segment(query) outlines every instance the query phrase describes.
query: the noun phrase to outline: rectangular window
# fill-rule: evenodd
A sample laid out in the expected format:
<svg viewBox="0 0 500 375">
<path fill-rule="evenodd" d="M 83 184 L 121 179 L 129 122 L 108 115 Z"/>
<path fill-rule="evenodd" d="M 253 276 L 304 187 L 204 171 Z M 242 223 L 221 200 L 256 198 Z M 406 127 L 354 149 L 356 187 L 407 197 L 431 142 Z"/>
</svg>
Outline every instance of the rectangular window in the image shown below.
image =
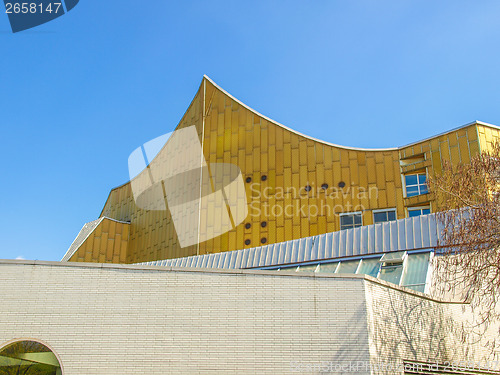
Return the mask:
<svg viewBox="0 0 500 375">
<path fill-rule="evenodd" d="M 298 268 L 297 272 L 315 272 L 317 268 L 318 265 L 316 264 L 312 264 L 314 265 L 302 265 Z"/>
<path fill-rule="evenodd" d="M 359 258 L 358 260 L 346 261 L 342 261 L 339 266 L 336 273 L 355 273 L 358 268 L 360 262 Z"/>
<path fill-rule="evenodd" d="M 426 283 L 428 270 L 430 261 L 430 253 L 419 253 L 415 254 L 408 254 L 408 263 L 403 275 L 401 285 L 420 292 L 425 292 Z"/>
<path fill-rule="evenodd" d="M 390 221 L 396 220 L 396 211 L 395 209 L 392 209 L 388 210 L 384 210 L 374 211 L 373 214 L 374 220 L 374 224 Z"/>
<path fill-rule="evenodd" d="M 362 226 L 362 214 L 360 213 L 351 213 L 349 214 L 341 214 L 340 219 L 340 230 L 358 227 Z"/>
<path fill-rule="evenodd" d="M 379 262 L 381 263 L 379 278 L 386 281 L 391 282 L 397 285 L 400 285 L 401 277 L 403 270 L 405 261 L 407 257 L 407 251 L 399 251 L 397 252 L 392 252 L 384 253 Z"/>
<path fill-rule="evenodd" d="M 416 207 L 412 208 L 408 208 L 408 217 L 415 217 L 417 216 L 430 214 L 430 208 L 428 207 Z"/>
<path fill-rule="evenodd" d="M 419 173 L 417 174 L 405 175 L 406 196 L 409 197 L 420 195 L 429 193 L 426 182 L 426 173 Z"/>
<path fill-rule="evenodd" d="M 380 269 L 380 258 L 368 258 L 366 259 L 362 259 L 361 264 L 358 269 L 358 274 L 364 274 L 369 275 L 375 277 L 377 277 Z"/>
<path fill-rule="evenodd" d="M 387 281 L 395 284 L 398 285 L 400 284 L 401 277 L 403 269 L 403 264 L 397 264 L 393 265 L 390 265 L 381 267 L 379 278 L 385 281 Z"/>
<path fill-rule="evenodd" d="M 322 273 L 335 273 L 338 267 L 339 262 L 334 262 L 332 263 L 326 263 L 320 264 L 319 268 L 319 272 Z"/>
</svg>

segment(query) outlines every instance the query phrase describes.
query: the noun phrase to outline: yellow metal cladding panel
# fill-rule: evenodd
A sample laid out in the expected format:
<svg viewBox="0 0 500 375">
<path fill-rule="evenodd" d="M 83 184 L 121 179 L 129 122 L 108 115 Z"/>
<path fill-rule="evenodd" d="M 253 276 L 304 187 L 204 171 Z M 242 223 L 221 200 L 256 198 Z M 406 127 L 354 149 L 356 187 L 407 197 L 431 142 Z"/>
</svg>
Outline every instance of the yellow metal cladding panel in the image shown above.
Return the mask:
<svg viewBox="0 0 500 375">
<path fill-rule="evenodd" d="M 478 154 L 479 148 L 477 134 L 482 135 L 486 145 L 486 133 L 480 130 L 485 127 L 490 133 L 497 130 L 476 124 L 472 124 L 467 127 L 452 131 L 417 144 L 400 150 L 400 155 L 403 160 L 407 160 L 412 157 L 421 156 L 426 160 L 408 165 L 401 166 L 401 172 L 408 173 L 426 169 L 429 176 L 440 175 L 445 161 L 454 165 L 470 162 L 471 157 Z"/>
<path fill-rule="evenodd" d="M 431 176 L 442 171 L 444 159 L 453 163 L 469 162 L 472 156 L 491 145 L 499 136 L 498 130 L 474 124 L 400 149 L 370 151 L 344 148 L 312 140 L 265 118 L 238 102 L 205 78 L 200 88 L 177 128 L 196 125 L 205 158 L 208 163 L 232 163 L 239 167 L 246 182 L 238 197 L 247 199 L 249 215 L 225 234 L 210 237 L 223 227 L 224 212 L 231 212 L 227 205 L 212 199 L 200 210 L 198 220 L 191 225 L 198 228 L 200 238 L 210 238 L 196 245 L 181 249 L 170 211 L 147 211 L 136 206 L 129 182 L 111 192 L 101 215 L 130 222 L 126 229 L 129 233 L 119 233 L 126 240 L 114 241 L 112 253 L 109 246 L 113 224 L 109 223 L 108 234 L 84 245 L 76 258 L 88 261 L 105 257 L 106 261 L 131 263 L 241 249 L 339 230 L 339 213 L 363 211 L 363 225 L 373 223 L 373 209 L 396 208 L 398 218 L 405 218 L 405 206 L 428 202 L 432 199 L 431 195 L 405 199 L 403 193 L 402 174 L 424 171 Z M 213 191 L 213 186 L 202 186 L 203 191 Z"/>
<path fill-rule="evenodd" d="M 235 137 L 239 139 L 210 141 L 204 144 L 225 144 L 238 145 L 238 149 L 231 148 L 231 160 L 236 162 L 245 177 L 251 178 L 251 188 L 247 188 L 247 198 L 250 208 L 249 216 L 233 230 L 219 237 L 223 247 L 227 242 L 227 248 L 217 249 L 212 239 L 199 245 L 203 252 L 214 252 L 232 250 L 261 245 L 260 241 L 265 238 L 268 244 L 332 230 L 338 230 L 338 213 L 363 209 L 369 210 L 378 208 L 397 207 L 397 192 L 402 195 L 400 179 L 395 173 L 399 167 L 398 151 L 367 151 L 350 150 L 323 144 L 309 139 L 258 116 L 220 91 L 211 89 L 214 103 L 220 103 L 224 97 L 226 106 L 223 116 L 218 112 L 218 125 L 223 123 L 232 128 L 230 135 L 220 129 L 216 137 Z M 204 146 L 204 152 L 206 160 L 213 160 L 214 152 L 212 146 Z M 212 124 L 214 109 L 207 106 L 208 114 L 205 119 L 206 124 Z M 366 223 L 371 222 L 371 213 L 367 213 Z M 269 224 L 264 229 L 260 225 L 264 220 Z M 230 125 L 226 119 L 230 112 L 231 116 Z M 337 186 L 341 182 L 345 183 L 344 189 Z M 369 187 L 369 180 L 378 184 Z M 262 182 L 262 176 L 266 176 L 267 180 Z M 247 223 L 252 229 L 245 229 Z M 245 245 L 245 240 L 250 240 L 249 244 Z M 207 87 L 213 87 L 208 81 Z M 235 130 L 235 121 L 239 122 Z M 304 189 L 310 187 L 309 192 Z M 399 211 L 404 212 L 402 206 Z"/>
<path fill-rule="evenodd" d="M 125 255 L 129 239 L 129 224 L 118 222 L 105 218 L 99 224 L 88 236 L 69 260 L 73 262 L 89 262 L 112 263 L 118 263 L 127 259 L 120 257 L 120 252 L 122 248 Z"/>
<path fill-rule="evenodd" d="M 420 157 L 424 160 L 409 164 L 402 164 L 401 169 L 401 173 L 413 173 L 425 171 L 429 177 L 436 176 L 441 174 L 445 163 L 450 163 L 453 165 L 458 165 L 462 163 L 469 163 L 472 157 L 478 154 L 480 149 L 479 143 L 481 143 L 481 149 L 489 147 L 491 143 L 488 143 L 489 134 L 494 135 L 498 130 L 485 126 L 474 123 L 466 127 L 443 134 L 404 149 L 400 150 L 400 155 L 403 159 L 402 163 L 408 163 L 412 161 L 411 157 Z M 404 199 L 405 206 L 426 205 L 433 202 L 435 198 L 430 194 L 414 197 Z"/>
<path fill-rule="evenodd" d="M 482 151 L 490 151 L 495 143 L 499 142 L 500 138 L 500 133 L 499 129 L 493 128 L 486 126 L 482 125 L 478 125 L 477 134 L 479 135 L 480 149 Z"/>
</svg>

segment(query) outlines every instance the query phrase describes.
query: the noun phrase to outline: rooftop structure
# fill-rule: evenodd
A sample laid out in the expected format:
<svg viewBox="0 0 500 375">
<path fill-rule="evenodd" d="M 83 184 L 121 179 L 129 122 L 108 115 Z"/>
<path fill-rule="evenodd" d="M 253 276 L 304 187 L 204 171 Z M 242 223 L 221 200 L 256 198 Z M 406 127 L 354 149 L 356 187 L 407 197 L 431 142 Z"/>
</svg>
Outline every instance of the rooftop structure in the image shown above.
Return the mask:
<svg viewBox="0 0 500 375">
<path fill-rule="evenodd" d="M 2 284 L 0 294 L 0 373 L 33 369 L 39 373 L 61 375 L 146 373 L 151 374 L 226 374 L 351 373 L 371 375 L 444 374 L 499 374 L 500 353 L 487 347 L 498 336 L 498 324 L 485 325 L 479 321 L 468 301 L 437 297 L 433 291 L 433 259 L 439 255 L 441 227 L 435 213 L 439 208 L 425 181 L 442 171 L 444 162 L 468 163 L 474 155 L 490 149 L 499 136 L 499 127 L 477 121 L 439 135 L 403 147 L 375 150 L 339 146 L 302 135 L 255 112 L 204 77 L 196 95 L 174 133 L 151 141 L 132 152 L 128 168 L 137 170 L 128 183 L 112 190 L 98 219 L 84 225 L 61 262 L 0 261 Z"/>
<path fill-rule="evenodd" d="M 177 134 L 193 133 L 200 151 L 168 139 L 154 159 L 147 158 L 144 170 L 127 183 L 112 190 L 98 220 L 85 225 L 62 260 L 76 262 L 140 263 L 246 249 L 296 240 L 361 226 L 428 214 L 439 209 L 426 184 L 427 178 L 441 172 L 444 162 L 468 163 L 472 156 L 490 148 L 499 135 L 498 126 L 476 121 L 430 138 L 400 147 L 384 149 L 365 149 L 340 146 L 303 135 L 256 112 L 230 95 L 205 76 L 196 95 L 176 129 Z M 190 163 L 200 170 L 200 178 L 184 185 L 181 179 L 175 180 L 176 190 L 193 189 L 188 186 L 199 184 L 197 197 L 189 197 L 196 205 L 187 206 L 184 197 L 179 207 L 163 202 L 163 211 L 143 204 L 134 197 L 134 184 L 141 185 L 142 198 L 156 199 L 161 180 L 147 181 L 156 171 L 171 168 L 169 184 L 178 165 L 169 165 L 174 153 L 179 164 Z M 225 195 L 203 203 L 204 196 L 223 190 L 225 181 L 216 189 L 214 174 L 215 165 L 230 165 L 237 168 L 232 187 L 237 205 L 246 200 L 244 207 L 236 210 L 234 202 Z M 182 220 L 187 221 L 183 225 L 191 230 L 190 238 L 182 243 L 184 232 L 180 229 Z M 228 177 L 228 172 L 221 172 L 224 178 Z M 242 178 L 240 186 L 236 178 Z"/>
</svg>

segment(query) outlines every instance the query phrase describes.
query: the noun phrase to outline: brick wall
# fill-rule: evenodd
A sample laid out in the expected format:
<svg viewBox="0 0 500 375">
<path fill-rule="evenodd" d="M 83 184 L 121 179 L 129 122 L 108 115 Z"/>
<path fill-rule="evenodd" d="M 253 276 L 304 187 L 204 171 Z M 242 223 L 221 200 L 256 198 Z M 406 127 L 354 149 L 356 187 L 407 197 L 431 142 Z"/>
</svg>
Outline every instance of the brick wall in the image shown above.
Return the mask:
<svg viewBox="0 0 500 375">
<path fill-rule="evenodd" d="M 0 345 L 15 338 L 36 338 L 48 344 L 60 356 L 65 375 L 116 374 L 194 374 L 271 374 L 290 373 L 300 364 L 304 366 L 330 360 L 367 360 L 369 355 L 363 278 L 332 278 L 297 276 L 275 276 L 270 272 L 207 272 L 140 268 L 101 265 L 87 266 L 52 263 L 26 264 L 0 263 Z"/>
<path fill-rule="evenodd" d="M 462 353 L 465 347 L 453 348 L 454 340 L 447 325 L 455 326 L 460 304 L 451 305 L 428 299 L 417 293 L 410 293 L 359 275 L 314 275 L 285 273 L 281 271 L 244 271 L 196 270 L 99 264 L 11 261 L 0 261 L 0 346 L 15 338 L 34 338 L 48 344 L 61 359 L 65 375 L 116 374 L 266 374 L 319 373 L 322 368 L 307 367 L 326 363 L 332 371 L 335 366 L 391 360 L 417 359 L 425 360 L 433 356 L 440 360 L 449 358 L 448 353 Z M 354 373 L 353 368 L 345 368 L 334 373 Z M 361 367 L 356 373 L 367 374 L 371 372 Z M 435 345 L 441 347 L 442 351 L 435 351 Z"/>
</svg>

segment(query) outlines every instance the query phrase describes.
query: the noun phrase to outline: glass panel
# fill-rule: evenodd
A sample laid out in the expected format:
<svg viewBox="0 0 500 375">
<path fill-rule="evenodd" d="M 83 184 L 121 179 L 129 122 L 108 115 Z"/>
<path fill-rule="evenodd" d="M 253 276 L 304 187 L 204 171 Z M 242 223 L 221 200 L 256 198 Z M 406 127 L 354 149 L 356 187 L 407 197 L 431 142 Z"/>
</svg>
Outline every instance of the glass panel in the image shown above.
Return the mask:
<svg viewBox="0 0 500 375">
<path fill-rule="evenodd" d="M 387 212 L 375 212 L 374 215 L 374 223 L 378 223 L 387 221 Z"/>
<path fill-rule="evenodd" d="M 353 223 L 353 215 L 344 215 L 340 217 L 341 223 L 341 225 L 352 225 Z"/>
<path fill-rule="evenodd" d="M 397 220 L 396 219 L 396 215 L 395 211 L 389 211 L 387 212 L 388 220 L 389 221 Z"/>
<path fill-rule="evenodd" d="M 317 266 L 317 264 L 312 264 L 314 265 L 307 265 L 299 266 L 298 272 L 314 272 L 316 270 Z"/>
<path fill-rule="evenodd" d="M 285 267 L 280 267 L 280 270 L 283 271 L 296 271 L 297 267 L 298 266 L 287 266 Z"/>
<path fill-rule="evenodd" d="M 354 214 L 354 222 L 355 226 L 360 226 L 362 223 L 362 218 L 360 214 L 356 214 L 355 216 Z"/>
<path fill-rule="evenodd" d="M 422 215 L 425 215 L 430 214 L 430 209 L 423 209 L 422 211 Z"/>
<path fill-rule="evenodd" d="M 417 183 L 417 175 L 408 175 L 410 176 L 405 176 L 405 179 L 406 185 L 416 185 Z"/>
<path fill-rule="evenodd" d="M 358 273 L 359 274 L 364 274 L 369 275 L 375 277 L 377 277 L 379 271 L 380 265 L 380 261 L 379 263 L 380 258 L 370 258 L 366 259 L 363 259 L 359 268 Z"/>
<path fill-rule="evenodd" d="M 417 209 L 413 210 L 408 210 L 409 217 L 413 217 L 420 216 L 422 214 L 422 210 L 420 209 Z"/>
<path fill-rule="evenodd" d="M 406 191 L 408 197 L 415 196 L 415 195 L 419 195 L 419 191 L 418 186 L 407 186 Z"/>
<path fill-rule="evenodd" d="M 406 252 L 404 251 L 394 251 L 396 252 L 392 252 L 384 253 L 384 254 L 381 259 L 381 262 L 399 261 L 402 262 L 404 258 Z"/>
<path fill-rule="evenodd" d="M 33 375 L 37 374 L 44 375 L 61 375 L 61 367 L 57 358 L 53 352 L 43 344 L 33 341 L 20 341 L 9 345 L 2 349 L 0 353 L 0 374 L 18 374 Z"/>
<path fill-rule="evenodd" d="M 347 261 L 341 262 L 338 270 L 337 273 L 355 273 L 359 263 L 359 260 L 354 260 L 350 261 Z"/>
<path fill-rule="evenodd" d="M 419 174 L 418 176 L 418 180 L 420 184 L 424 184 L 426 181 L 426 175 L 424 174 Z"/>
<path fill-rule="evenodd" d="M 429 265 L 430 253 L 420 253 L 418 254 L 409 254 L 408 257 L 405 273 L 403 276 L 402 283 L 403 286 L 407 285 L 410 287 L 416 284 L 425 284 Z"/>
<path fill-rule="evenodd" d="M 420 194 L 424 194 L 428 193 L 428 190 L 427 185 L 423 184 L 425 185 L 420 185 Z"/>
<path fill-rule="evenodd" d="M 338 265 L 338 262 L 333 262 L 335 263 L 328 263 L 320 264 L 319 272 L 322 273 L 335 273 L 335 271 Z"/>
<path fill-rule="evenodd" d="M 402 265 L 396 265 L 394 266 L 385 266 L 381 268 L 380 274 L 379 278 L 386 281 L 399 285 L 400 279 L 401 279 L 402 269 Z"/>
</svg>

